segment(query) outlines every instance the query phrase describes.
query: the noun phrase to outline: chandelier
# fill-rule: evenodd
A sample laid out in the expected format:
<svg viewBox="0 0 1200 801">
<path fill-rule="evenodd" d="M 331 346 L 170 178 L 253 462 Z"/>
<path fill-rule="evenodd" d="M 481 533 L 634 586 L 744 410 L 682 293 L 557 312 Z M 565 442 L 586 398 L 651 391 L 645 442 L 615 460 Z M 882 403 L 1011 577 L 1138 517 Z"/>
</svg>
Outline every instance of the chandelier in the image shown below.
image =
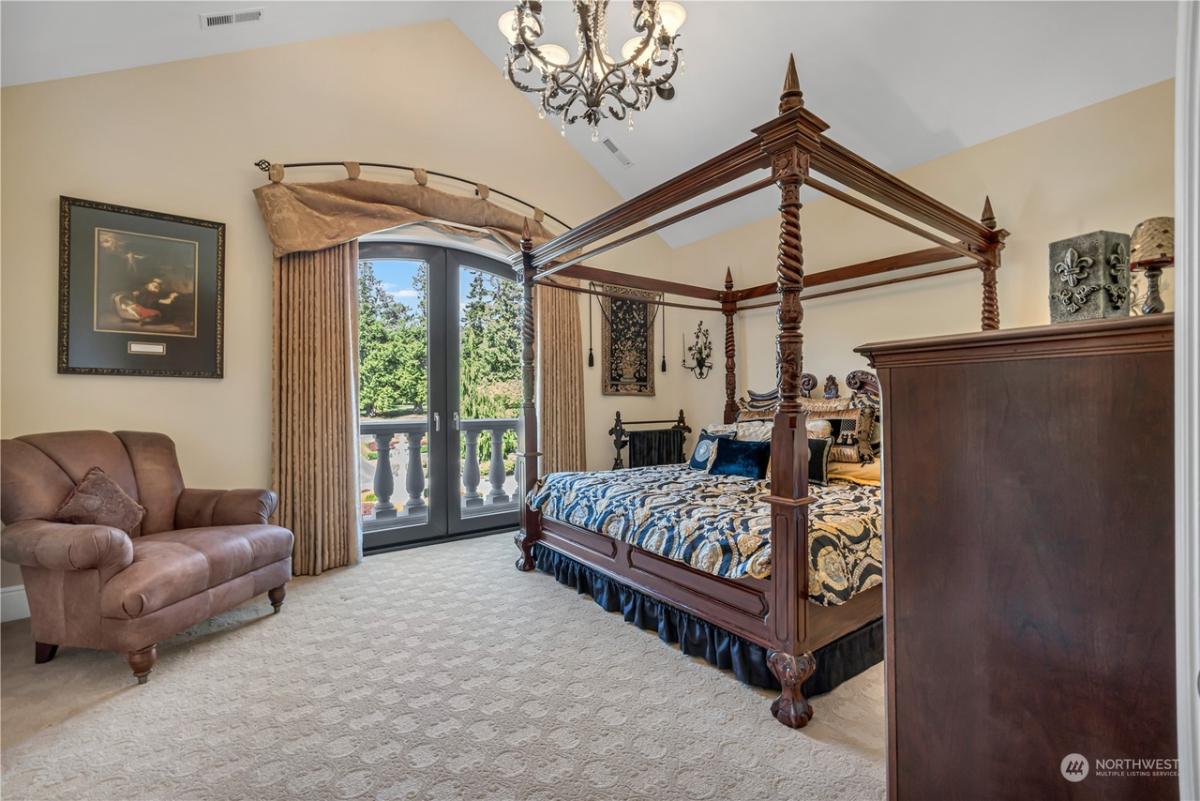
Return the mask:
<svg viewBox="0 0 1200 801">
<path fill-rule="evenodd" d="M 574 58 L 561 45 L 537 43 L 544 32 L 541 0 L 520 0 L 514 9 L 500 16 L 499 27 L 510 46 L 503 72 L 518 89 L 540 96 L 539 118 L 548 114 L 561 116 L 563 136 L 567 125 L 582 119 L 592 128 L 592 141 L 599 140 L 598 125 L 602 119 L 627 120 L 632 131 L 633 112 L 647 109 L 654 96 L 670 101 L 676 92 L 670 81 L 682 64 L 677 38 L 687 14 L 679 3 L 662 0 L 632 0 L 633 37 L 623 44 L 619 61 L 608 54 L 607 23 L 608 0 L 573 0 L 578 48 Z"/>
</svg>

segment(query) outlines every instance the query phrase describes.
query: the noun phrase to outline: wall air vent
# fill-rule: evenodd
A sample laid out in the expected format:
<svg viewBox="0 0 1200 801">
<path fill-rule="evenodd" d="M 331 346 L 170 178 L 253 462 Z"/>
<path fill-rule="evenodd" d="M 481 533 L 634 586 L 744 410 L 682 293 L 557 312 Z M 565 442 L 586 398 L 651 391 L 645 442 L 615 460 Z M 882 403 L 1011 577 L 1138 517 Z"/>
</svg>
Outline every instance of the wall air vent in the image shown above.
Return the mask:
<svg viewBox="0 0 1200 801">
<path fill-rule="evenodd" d="M 201 29 L 205 29 L 236 24 L 261 21 L 264 11 L 261 7 L 233 12 L 205 14 L 199 15 Z"/>
<path fill-rule="evenodd" d="M 609 152 L 626 168 L 631 167 L 633 163 L 617 146 L 610 138 L 605 138 L 601 142 Z"/>
</svg>

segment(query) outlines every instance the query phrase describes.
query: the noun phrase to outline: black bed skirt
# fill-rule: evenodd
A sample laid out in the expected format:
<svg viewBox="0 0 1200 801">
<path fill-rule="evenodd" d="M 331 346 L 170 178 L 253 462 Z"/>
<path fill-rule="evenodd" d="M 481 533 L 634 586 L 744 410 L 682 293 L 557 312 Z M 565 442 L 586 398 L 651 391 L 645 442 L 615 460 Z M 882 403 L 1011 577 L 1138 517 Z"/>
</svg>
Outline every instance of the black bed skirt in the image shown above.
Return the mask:
<svg viewBox="0 0 1200 801">
<path fill-rule="evenodd" d="M 574 588 L 581 594 L 588 594 L 607 612 L 621 612 L 625 620 L 644 629 L 656 630 L 660 639 L 669 644 L 678 643 L 683 654 L 699 657 L 720 668 L 732 671 L 740 681 L 753 686 L 779 690 L 779 684 L 767 665 L 767 649 L 681 610 L 650 597 L 539 543 L 535 543 L 533 549 L 535 565 L 540 570 L 554 576 L 558 582 Z M 879 618 L 815 651 L 816 671 L 801 687 L 806 698 L 821 695 L 883 660 L 884 648 L 883 621 Z"/>
</svg>

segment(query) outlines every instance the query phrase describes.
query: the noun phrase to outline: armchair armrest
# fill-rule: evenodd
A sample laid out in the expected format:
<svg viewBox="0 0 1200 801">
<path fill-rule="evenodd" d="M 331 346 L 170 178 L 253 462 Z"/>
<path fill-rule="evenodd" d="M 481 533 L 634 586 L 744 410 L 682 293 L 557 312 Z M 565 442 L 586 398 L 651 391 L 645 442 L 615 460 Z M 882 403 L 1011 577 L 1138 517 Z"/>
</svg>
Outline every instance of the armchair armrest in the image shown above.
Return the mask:
<svg viewBox="0 0 1200 801">
<path fill-rule="evenodd" d="M 256 489 L 212 490 L 187 488 L 182 491 L 177 503 L 175 517 L 176 528 L 187 528 L 228 525 L 266 524 L 277 507 L 277 497 L 273 491 Z"/>
<path fill-rule="evenodd" d="M 30 519 L 7 525 L 0 534 L 0 554 L 5 560 L 22 565 L 60 571 L 76 571 L 99 569 L 116 572 L 131 564 L 133 557 L 132 543 L 128 533 L 108 526 L 63 523 Z"/>
</svg>

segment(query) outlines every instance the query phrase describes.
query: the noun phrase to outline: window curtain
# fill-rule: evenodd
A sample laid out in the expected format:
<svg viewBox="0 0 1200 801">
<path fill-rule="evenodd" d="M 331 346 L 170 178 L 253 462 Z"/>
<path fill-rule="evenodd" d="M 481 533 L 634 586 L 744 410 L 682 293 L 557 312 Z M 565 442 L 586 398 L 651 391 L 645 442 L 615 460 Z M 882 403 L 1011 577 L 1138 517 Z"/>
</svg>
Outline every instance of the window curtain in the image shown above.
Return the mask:
<svg viewBox="0 0 1200 801">
<path fill-rule="evenodd" d="M 273 401 L 272 450 L 273 485 L 279 495 L 278 523 L 294 532 L 293 571 L 299 575 L 317 575 L 328 569 L 358 563 L 362 553 L 358 508 L 357 385 L 357 241 L 319 250 L 287 254 L 274 260 Z"/>
<path fill-rule="evenodd" d="M 455 195 L 428 186 L 424 170 L 414 170 L 415 184 L 362 180 L 358 163 L 346 162 L 347 179 L 316 183 L 286 183 L 282 165 L 269 166 L 270 183 L 253 190 L 272 244 L 274 258 L 273 481 L 281 502 L 277 520 L 296 534 L 293 568 L 297 574 L 317 574 L 327 569 L 357 562 L 361 556 L 357 476 L 357 240 L 361 235 L 416 222 L 474 237 L 488 237 L 517 252 L 527 217 L 488 201 L 489 188 L 477 184 L 474 198 Z M 538 339 L 556 344 L 542 352 L 543 450 L 552 469 L 580 469 L 584 466 L 582 350 L 577 301 L 568 293 L 540 287 L 542 327 Z M 536 245 L 551 238 L 539 210 L 527 224 Z"/>
<path fill-rule="evenodd" d="M 542 455 L 541 474 L 561 471 L 581 471 L 586 469 L 583 365 L 581 323 L 577 294 L 540 284 L 535 290 L 538 318 L 537 329 L 540 346 L 540 379 L 538 404 L 541 424 L 540 440 Z M 577 286 L 578 282 L 570 279 L 558 278 L 560 284 Z"/>
</svg>

